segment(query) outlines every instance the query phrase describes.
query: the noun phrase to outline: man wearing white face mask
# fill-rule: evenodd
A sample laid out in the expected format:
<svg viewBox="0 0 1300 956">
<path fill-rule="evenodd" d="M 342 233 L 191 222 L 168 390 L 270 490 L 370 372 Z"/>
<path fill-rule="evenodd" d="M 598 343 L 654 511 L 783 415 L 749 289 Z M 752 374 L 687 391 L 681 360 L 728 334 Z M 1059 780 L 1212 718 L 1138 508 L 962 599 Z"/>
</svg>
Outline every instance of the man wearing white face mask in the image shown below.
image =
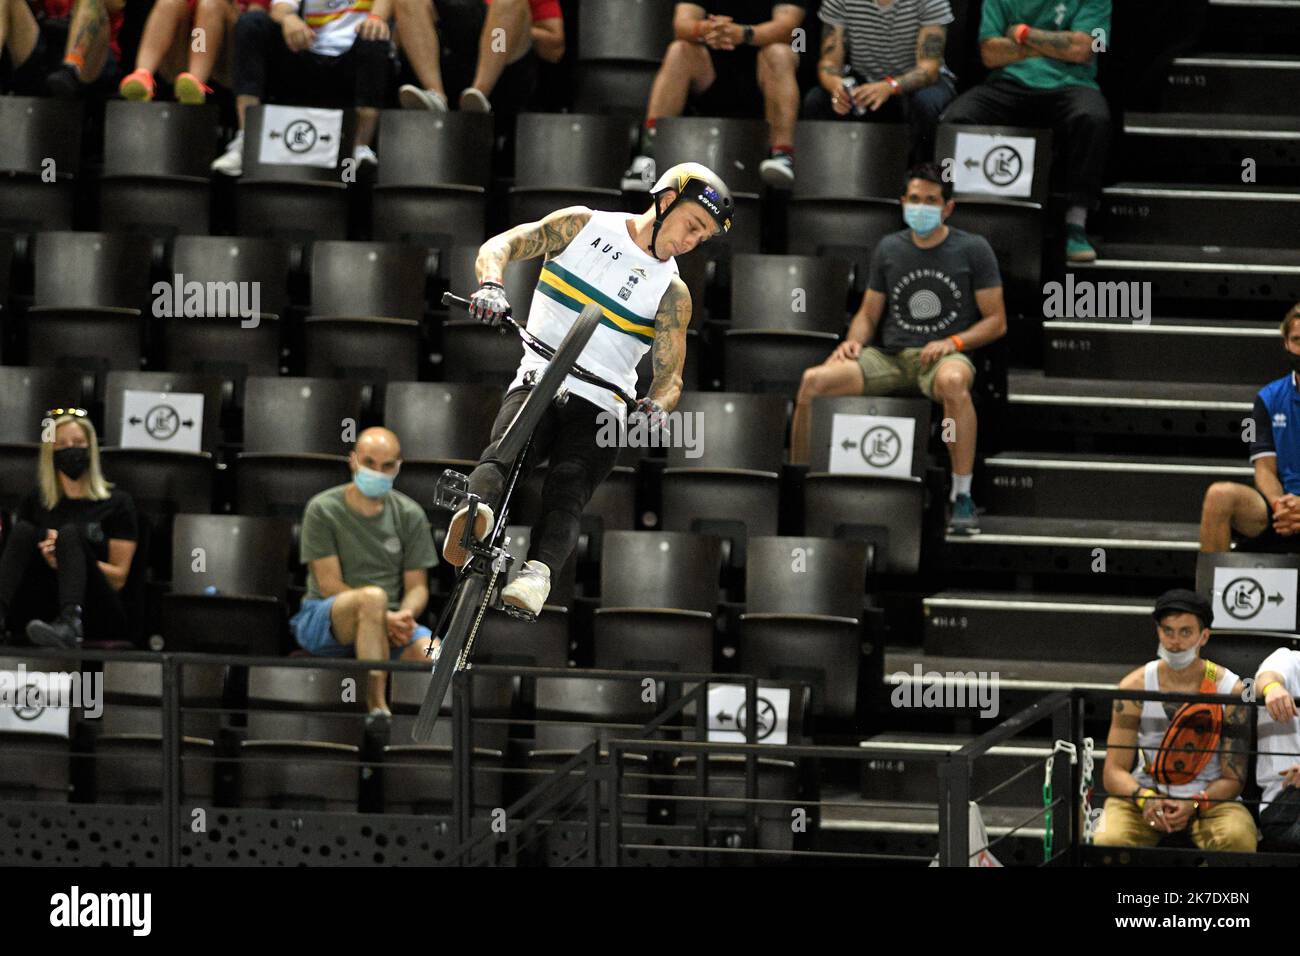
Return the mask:
<svg viewBox="0 0 1300 956">
<path fill-rule="evenodd" d="M 1166 835 L 1188 830 L 1197 848 L 1224 851 L 1255 852 L 1258 834 L 1251 814 L 1238 799 L 1245 779 L 1249 735 L 1247 706 L 1175 701 L 1117 700 L 1114 704 L 1103 779 L 1108 795 L 1095 843 L 1114 846 L 1155 846 Z M 1119 683 L 1122 690 L 1188 694 L 1229 694 L 1242 698 L 1243 682 L 1229 670 L 1200 657 L 1200 650 L 1210 638 L 1211 605 L 1197 592 L 1175 588 L 1157 599 L 1153 613 L 1157 624 L 1158 658 L 1131 672 Z"/>
<path fill-rule="evenodd" d="M 993 250 L 983 237 L 948 226 L 944 221 L 953 213 L 952 187 L 935 163 L 923 163 L 909 170 L 900 200 L 907 229 L 883 237 L 873 255 L 866 292 L 843 341 L 822 364 L 805 370 L 796 402 L 791 441 L 791 462 L 807 463 L 812 400 L 818 396 L 919 394 L 943 404 L 943 416 L 955 423 L 949 447 L 952 469 L 950 532 L 971 535 L 979 531 L 971 487 L 976 448 L 977 419 L 971 396 L 976 369 L 968 354 L 1004 336 L 1007 328 L 1000 272 Z"/>
<path fill-rule="evenodd" d="M 301 534 L 301 561 L 309 566 L 307 594 L 289 626 L 299 644 L 314 655 L 338 657 L 354 655 L 359 660 L 398 659 L 425 662 L 432 635 L 430 629 L 416 622 L 428 603 L 428 568 L 437 562 L 429 523 L 423 509 L 411 498 L 392 488 L 401 465 L 398 436 L 384 427 L 363 430 L 349 459 L 354 480 L 314 495 L 305 509 Z M 386 672 L 371 671 L 367 687 L 367 707 L 373 717 L 389 713 L 385 698 Z"/>
</svg>

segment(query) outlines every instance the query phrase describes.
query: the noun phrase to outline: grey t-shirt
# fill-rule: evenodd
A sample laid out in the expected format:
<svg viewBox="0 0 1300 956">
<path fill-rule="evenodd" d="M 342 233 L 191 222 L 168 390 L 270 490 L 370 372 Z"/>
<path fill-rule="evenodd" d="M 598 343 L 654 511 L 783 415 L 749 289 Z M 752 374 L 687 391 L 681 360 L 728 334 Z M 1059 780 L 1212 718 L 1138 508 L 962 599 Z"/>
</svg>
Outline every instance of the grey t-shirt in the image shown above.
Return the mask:
<svg viewBox="0 0 1300 956">
<path fill-rule="evenodd" d="M 432 567 L 437 561 L 429 523 L 423 510 L 413 499 L 393 489 L 386 496 L 383 510 L 372 518 L 355 513 L 345 502 L 345 484 L 320 492 L 309 501 L 305 510 L 301 532 L 300 560 L 309 567 L 306 599 L 318 599 L 322 596 L 315 576 L 310 567 L 310 561 L 334 555 L 339 557 L 343 581 L 350 587 L 376 585 L 385 589 L 390 610 L 398 610 L 403 593 L 403 571 Z"/>
<path fill-rule="evenodd" d="M 949 226 L 949 235 L 939 246 L 922 250 L 913 243 L 910 228 L 885 236 L 875 250 L 870 267 L 868 288 L 886 294 L 886 303 L 873 344 L 883 352 L 896 354 L 906 348 L 923 346 L 931 341 L 962 332 L 981 319 L 974 292 L 1001 286 L 1001 279 L 996 257 L 989 243 L 981 236 Z"/>
</svg>

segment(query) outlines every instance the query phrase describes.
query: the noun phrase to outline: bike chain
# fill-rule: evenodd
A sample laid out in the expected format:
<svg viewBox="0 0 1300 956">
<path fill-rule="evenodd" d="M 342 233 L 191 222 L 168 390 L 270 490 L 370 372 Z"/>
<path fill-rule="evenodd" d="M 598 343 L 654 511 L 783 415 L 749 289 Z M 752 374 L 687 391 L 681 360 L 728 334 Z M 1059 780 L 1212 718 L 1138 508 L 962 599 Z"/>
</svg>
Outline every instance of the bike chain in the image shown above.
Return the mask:
<svg viewBox="0 0 1300 956">
<path fill-rule="evenodd" d="M 457 660 L 455 671 L 470 669 L 469 656 L 483 618 L 491 601 L 497 579 L 500 572 L 494 567 L 485 593 L 464 648 Z"/>
</svg>

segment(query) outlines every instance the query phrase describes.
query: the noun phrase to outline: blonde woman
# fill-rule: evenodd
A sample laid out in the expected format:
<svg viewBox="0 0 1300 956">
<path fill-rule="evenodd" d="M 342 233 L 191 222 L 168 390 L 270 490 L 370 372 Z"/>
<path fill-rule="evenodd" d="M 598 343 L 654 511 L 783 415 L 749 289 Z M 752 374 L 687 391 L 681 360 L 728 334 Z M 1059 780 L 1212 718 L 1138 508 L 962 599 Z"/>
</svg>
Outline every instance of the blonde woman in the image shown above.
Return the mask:
<svg viewBox="0 0 1300 956">
<path fill-rule="evenodd" d="M 132 498 L 106 481 L 101 473 L 96 432 L 84 409 L 55 409 L 46 413 L 53 440 L 44 442 L 39 453 L 36 488 L 24 498 L 0 556 L 0 631 L 25 619 L 27 636 L 37 645 L 76 648 L 85 636 L 94 640 L 126 639 L 129 620 L 120 593 L 125 585 L 137 545 L 137 521 Z"/>
</svg>

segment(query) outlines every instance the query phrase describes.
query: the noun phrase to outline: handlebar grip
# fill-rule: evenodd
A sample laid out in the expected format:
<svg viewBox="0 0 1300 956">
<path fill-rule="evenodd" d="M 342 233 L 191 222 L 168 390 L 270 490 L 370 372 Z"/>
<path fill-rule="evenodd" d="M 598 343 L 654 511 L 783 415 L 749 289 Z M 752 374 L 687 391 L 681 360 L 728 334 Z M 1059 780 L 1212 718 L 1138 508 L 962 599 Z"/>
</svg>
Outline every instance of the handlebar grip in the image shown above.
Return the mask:
<svg viewBox="0 0 1300 956">
<path fill-rule="evenodd" d="M 470 300 L 456 295 L 450 292 L 444 292 L 440 300 L 444 306 L 454 306 L 464 310 L 468 310 L 470 305 Z"/>
</svg>

